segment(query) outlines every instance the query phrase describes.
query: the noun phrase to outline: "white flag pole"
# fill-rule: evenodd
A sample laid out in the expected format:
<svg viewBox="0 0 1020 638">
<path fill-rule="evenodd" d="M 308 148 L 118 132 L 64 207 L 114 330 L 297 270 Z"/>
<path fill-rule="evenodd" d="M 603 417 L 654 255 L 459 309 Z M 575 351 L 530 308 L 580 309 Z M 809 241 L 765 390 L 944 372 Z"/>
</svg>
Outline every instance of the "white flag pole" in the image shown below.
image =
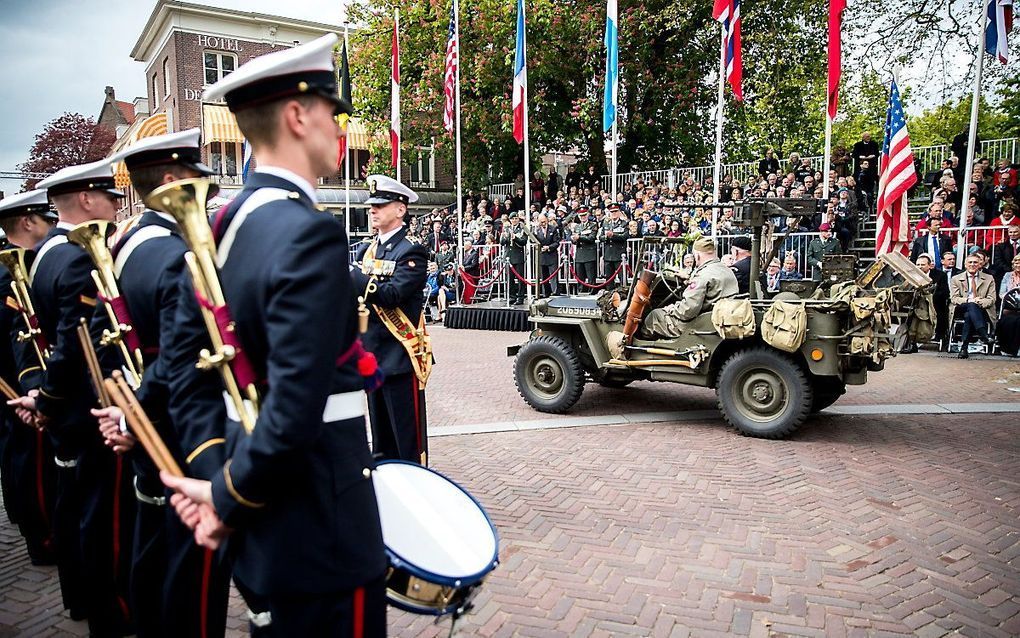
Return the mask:
<svg viewBox="0 0 1020 638">
<path fill-rule="evenodd" d="M 344 170 L 345 192 L 345 230 L 349 240 L 350 239 L 351 227 L 351 218 L 350 183 L 351 179 L 350 172 L 350 159 L 351 151 L 349 137 L 345 147 Z M 349 54 L 347 14 L 345 9 L 344 22 L 344 45 L 345 51 Z M 348 133 L 351 125 L 350 119 L 347 120 Z"/>
<path fill-rule="evenodd" d="M 456 199 L 458 227 L 457 248 L 457 264 L 463 264 L 464 247 L 463 242 L 463 223 L 462 176 L 461 131 L 461 108 L 460 77 L 461 54 L 459 32 L 459 0 L 453 0 L 455 29 L 455 35 L 457 46 L 457 65 L 455 71 L 455 108 L 456 178 Z"/>
<path fill-rule="evenodd" d="M 394 32 L 395 46 L 394 67 L 391 71 L 391 80 L 394 73 L 399 74 L 399 8 L 394 6 Z M 402 130 L 396 130 L 396 158 L 395 177 L 396 181 L 402 183 L 401 166 L 401 152 Z M 399 94 L 400 84 L 399 79 L 395 84 L 395 94 L 392 98 L 391 110 L 395 111 L 395 116 L 391 114 L 394 123 L 400 126 L 400 98 Z"/>
<path fill-rule="evenodd" d="M 524 136 L 523 147 L 524 157 L 523 162 L 524 180 L 523 184 L 524 188 L 525 216 L 526 223 L 532 224 L 530 211 L 531 199 L 530 187 L 529 124 L 529 80 L 527 70 L 527 34 L 526 1 L 521 1 L 522 20 L 524 27 L 521 33 L 524 71 L 523 96 L 523 128 Z M 530 304 L 534 297 L 538 296 L 540 288 L 538 282 L 541 275 L 541 268 L 537 268 L 538 272 L 525 275 L 530 281 L 533 275 L 535 283 L 534 287 L 529 285 L 528 303 Z M 529 254 L 528 265 L 533 261 Z M 537 262 L 537 249 L 535 253 Z"/>
<path fill-rule="evenodd" d="M 726 79 L 726 24 L 720 23 L 720 63 L 717 105 L 717 115 L 715 160 L 713 178 L 714 182 L 713 203 L 717 205 L 720 201 L 721 184 L 723 130 L 724 114 L 724 90 Z M 717 234 L 718 209 L 713 207 L 712 218 L 712 237 L 715 238 Z"/>
<path fill-rule="evenodd" d="M 825 106 L 825 135 L 823 165 L 823 199 L 828 201 L 830 194 L 830 181 L 829 176 L 831 168 L 832 119 L 828 113 L 828 103 Z M 814 195 L 806 193 L 806 196 L 811 197 Z"/>
<path fill-rule="evenodd" d="M 959 158 L 965 160 L 964 183 L 956 186 L 962 194 L 962 199 L 958 222 L 959 229 L 957 243 L 958 248 L 957 261 L 957 267 L 963 269 L 966 255 L 965 235 L 969 208 L 969 194 L 977 151 L 976 147 L 979 109 L 984 55 L 984 35 L 988 25 L 987 1 L 983 0 L 979 3 L 980 11 L 979 23 L 980 27 L 977 37 L 977 58 L 968 137 L 967 158 Z"/>
</svg>

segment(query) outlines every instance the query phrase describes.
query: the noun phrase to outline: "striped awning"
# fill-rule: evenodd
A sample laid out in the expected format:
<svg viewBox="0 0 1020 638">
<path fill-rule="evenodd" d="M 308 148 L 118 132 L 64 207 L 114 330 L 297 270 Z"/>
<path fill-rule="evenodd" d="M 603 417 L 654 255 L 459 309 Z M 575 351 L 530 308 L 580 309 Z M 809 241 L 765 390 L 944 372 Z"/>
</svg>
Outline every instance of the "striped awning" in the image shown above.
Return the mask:
<svg viewBox="0 0 1020 638">
<path fill-rule="evenodd" d="M 225 105 L 204 104 L 202 115 L 202 141 L 204 145 L 213 142 L 243 142 L 244 137 L 237 125 L 236 120 L 233 115 Z M 371 137 L 363 122 L 357 118 L 352 118 L 348 121 L 347 130 L 348 148 L 355 149 L 368 150 Z"/>
<path fill-rule="evenodd" d="M 129 144 L 133 144 L 139 140 L 149 137 L 166 134 L 167 132 L 167 118 L 165 113 L 158 113 L 144 120 L 131 137 Z M 117 162 L 114 166 L 114 174 L 116 187 L 119 189 L 126 189 L 130 184 L 130 176 L 124 162 Z"/>
<path fill-rule="evenodd" d="M 369 146 L 370 136 L 363 122 L 357 118 L 352 118 L 348 121 L 347 128 L 347 140 L 348 148 L 352 149 L 369 150 Z"/>
<path fill-rule="evenodd" d="M 202 144 L 206 145 L 212 142 L 233 142 L 240 143 L 244 141 L 244 137 L 238 127 L 234 117 L 226 105 L 203 104 L 202 111 Z"/>
</svg>

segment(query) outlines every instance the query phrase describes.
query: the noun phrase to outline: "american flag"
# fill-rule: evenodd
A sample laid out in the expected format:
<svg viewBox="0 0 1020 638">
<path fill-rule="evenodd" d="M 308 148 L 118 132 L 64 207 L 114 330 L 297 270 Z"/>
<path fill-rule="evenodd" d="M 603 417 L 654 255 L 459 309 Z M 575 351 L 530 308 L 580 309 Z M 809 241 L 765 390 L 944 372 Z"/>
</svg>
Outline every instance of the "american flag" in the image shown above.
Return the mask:
<svg viewBox="0 0 1020 638">
<path fill-rule="evenodd" d="M 454 111 L 455 107 L 455 88 L 457 68 L 459 64 L 459 45 L 455 9 L 451 2 L 449 28 L 446 55 L 444 82 L 445 105 L 444 112 L 444 129 L 452 135 L 455 125 Z"/>
<path fill-rule="evenodd" d="M 740 17 L 740 0 L 715 0 L 713 12 L 713 18 L 722 23 L 725 34 L 725 55 L 726 77 L 732 88 L 736 100 L 743 101 L 742 86 L 742 67 Z"/>
<path fill-rule="evenodd" d="M 904 254 L 908 252 L 909 227 L 907 205 L 907 191 L 917 183 L 917 179 L 906 121 L 895 78 L 891 84 L 883 146 L 879 162 L 879 185 L 877 205 L 877 219 L 876 256 L 896 250 Z"/>
</svg>

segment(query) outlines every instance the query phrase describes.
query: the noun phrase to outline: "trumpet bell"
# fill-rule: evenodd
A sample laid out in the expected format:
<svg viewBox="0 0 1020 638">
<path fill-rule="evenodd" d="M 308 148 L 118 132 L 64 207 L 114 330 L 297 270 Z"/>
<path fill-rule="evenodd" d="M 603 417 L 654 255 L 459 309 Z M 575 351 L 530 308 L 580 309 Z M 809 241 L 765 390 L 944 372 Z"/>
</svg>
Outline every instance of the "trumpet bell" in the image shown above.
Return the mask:
<svg viewBox="0 0 1020 638">
<path fill-rule="evenodd" d="M 155 210 L 175 216 L 188 212 L 193 212 L 196 208 L 204 214 L 207 200 L 218 192 L 218 187 L 209 180 L 204 178 L 189 178 L 172 182 L 154 189 L 144 200 L 145 205 Z"/>
</svg>

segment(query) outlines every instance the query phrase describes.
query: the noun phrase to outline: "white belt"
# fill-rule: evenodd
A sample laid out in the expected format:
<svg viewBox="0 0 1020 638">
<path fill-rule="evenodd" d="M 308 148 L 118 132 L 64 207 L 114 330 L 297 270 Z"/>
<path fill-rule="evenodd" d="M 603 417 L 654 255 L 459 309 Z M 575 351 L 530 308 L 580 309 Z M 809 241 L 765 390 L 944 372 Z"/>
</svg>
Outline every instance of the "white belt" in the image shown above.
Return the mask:
<svg viewBox="0 0 1020 638">
<path fill-rule="evenodd" d="M 333 394 L 328 397 L 322 414 L 322 423 L 329 423 L 365 416 L 365 394 L 363 390 Z M 239 415 L 229 395 L 224 391 L 223 396 L 228 418 L 236 422 L 240 421 Z M 244 405 L 255 421 L 253 407 L 249 401 L 245 400 Z"/>
<path fill-rule="evenodd" d="M 55 464 L 59 467 L 67 469 L 76 467 L 78 463 L 77 459 L 63 460 L 55 456 L 54 459 Z"/>
<path fill-rule="evenodd" d="M 139 502 L 155 506 L 165 506 L 166 502 L 166 497 L 164 496 L 156 497 L 148 496 L 141 491 L 138 486 L 138 477 L 135 475 L 133 482 L 136 498 Z"/>
<path fill-rule="evenodd" d="M 263 628 L 271 625 L 272 621 L 271 612 L 267 611 L 257 613 L 250 609 L 247 609 L 247 617 L 251 624 L 258 628 Z"/>
</svg>

